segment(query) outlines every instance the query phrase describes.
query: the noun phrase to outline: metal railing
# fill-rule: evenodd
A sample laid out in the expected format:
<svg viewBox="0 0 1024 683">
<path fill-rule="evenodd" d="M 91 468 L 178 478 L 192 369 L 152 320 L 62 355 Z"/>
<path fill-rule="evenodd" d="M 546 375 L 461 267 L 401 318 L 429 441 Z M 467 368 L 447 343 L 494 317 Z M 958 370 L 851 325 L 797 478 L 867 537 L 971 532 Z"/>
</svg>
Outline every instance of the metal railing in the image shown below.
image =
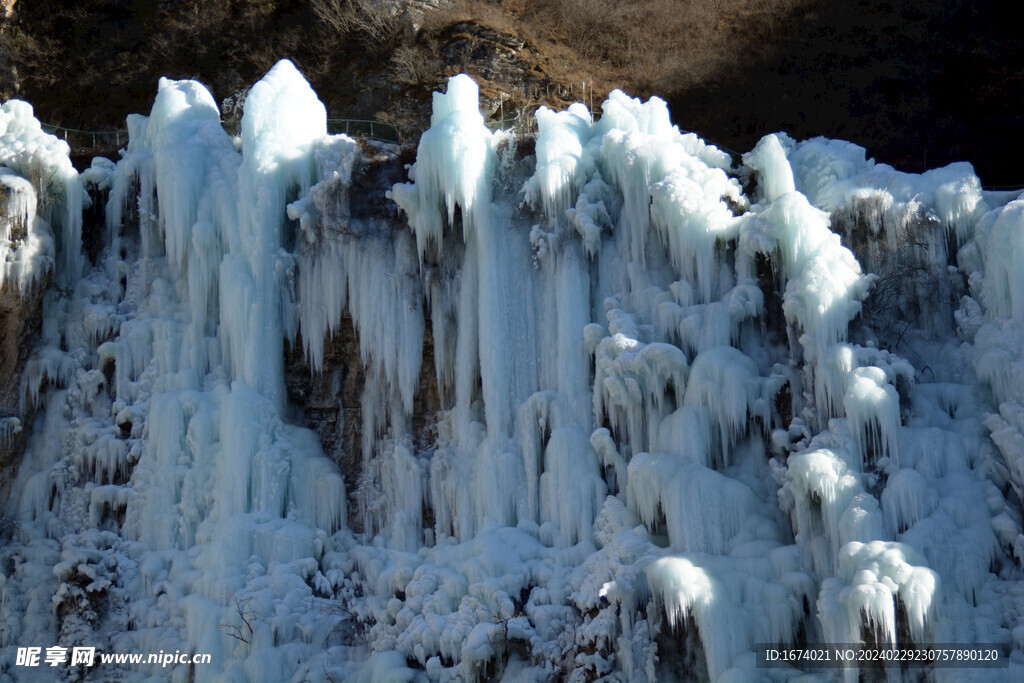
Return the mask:
<svg viewBox="0 0 1024 683">
<path fill-rule="evenodd" d="M 45 132 L 65 140 L 73 150 L 84 150 L 117 149 L 128 142 L 128 130 L 88 131 L 41 123 L 41 127 Z"/>
<path fill-rule="evenodd" d="M 107 130 L 83 130 L 41 122 L 42 130 L 66 141 L 74 152 L 83 152 L 119 149 L 128 143 L 128 133 L 127 129 Z M 408 140 L 417 139 L 422 131 L 408 131 L 406 135 L 402 135 L 397 127 L 391 124 L 373 120 L 330 118 L 327 122 L 328 134 L 343 134 L 387 143 L 402 144 Z M 486 122 L 487 127 L 493 131 L 500 129 L 511 129 L 529 133 L 536 132 L 536 123 L 533 117 L 521 112 L 513 116 L 508 116 L 500 120 L 490 120 Z M 221 120 L 221 125 L 228 134 L 233 136 L 241 134 L 241 120 L 237 119 Z"/>
<path fill-rule="evenodd" d="M 366 137 L 374 140 L 402 144 L 402 137 L 395 126 L 377 121 L 369 120 L 345 119 L 328 119 L 328 133 L 333 134 L 343 133 L 347 135 Z"/>
<path fill-rule="evenodd" d="M 107 130 L 83 130 L 41 122 L 42 130 L 66 141 L 74 152 L 80 153 L 117 150 L 128 143 L 128 133 L 127 129 Z M 386 143 L 403 144 L 407 141 L 417 139 L 423 130 L 409 130 L 403 135 L 395 125 L 373 120 L 338 118 L 328 118 L 327 122 L 328 134 L 344 134 Z M 536 119 L 524 109 L 498 120 L 489 120 L 485 123 L 490 130 L 509 129 L 528 134 L 536 132 Z M 241 134 L 241 119 L 227 119 L 220 122 L 227 134 L 234 136 Z M 595 119 L 600 116 L 595 112 Z"/>
<path fill-rule="evenodd" d="M 45 123 L 41 123 L 41 128 L 46 132 L 66 141 L 73 152 L 81 152 L 119 149 L 128 142 L 128 133 L 126 129 L 96 131 L 82 130 Z M 387 143 L 402 144 L 402 137 L 395 126 L 378 121 L 354 119 L 327 119 L 328 133 L 333 134 L 343 133 L 355 137 L 360 137 Z M 240 135 L 241 120 L 225 120 L 220 123 L 229 135 Z"/>
<path fill-rule="evenodd" d="M 396 126 L 378 121 L 355 119 L 327 119 L 328 134 L 344 134 L 356 137 L 363 137 L 382 142 L 401 144 L 402 139 Z M 227 133 L 231 135 L 239 135 L 241 131 L 241 120 L 234 119 L 230 120 L 223 120 L 221 123 Z"/>
</svg>

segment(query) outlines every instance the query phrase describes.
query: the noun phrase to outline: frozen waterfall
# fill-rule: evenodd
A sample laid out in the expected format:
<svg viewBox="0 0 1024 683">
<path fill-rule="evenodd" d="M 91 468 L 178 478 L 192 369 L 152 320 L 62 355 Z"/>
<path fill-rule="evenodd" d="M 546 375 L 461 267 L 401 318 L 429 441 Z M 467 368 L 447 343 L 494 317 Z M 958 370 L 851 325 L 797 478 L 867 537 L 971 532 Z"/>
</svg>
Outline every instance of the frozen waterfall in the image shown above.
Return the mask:
<svg viewBox="0 0 1024 683">
<path fill-rule="evenodd" d="M 0 475 L 0 680 L 436 681 L 511 680 L 790 680 L 806 669 L 824 680 L 858 680 L 855 669 L 757 668 L 758 643 L 998 644 L 1008 669 L 926 669 L 929 680 L 1024 677 L 1024 198 L 984 190 L 968 163 L 911 175 L 875 162 L 853 143 L 773 134 L 737 158 L 672 125 L 665 102 L 612 93 L 599 110 L 536 111 L 536 136 L 488 129 L 472 78 L 456 75 L 433 100 L 433 116 L 406 171 L 398 146 L 327 133 L 326 111 L 296 67 L 284 60 L 249 91 L 239 137 L 224 132 L 213 96 L 199 82 L 162 80 L 150 116 L 129 115 L 130 141 L 117 164 L 99 158 L 78 174 L 66 144 L 44 133 L 25 102 L 10 101 L 0 113 L 0 315 L 31 291 L 42 292 L 42 316 L 9 414 L 0 411 L 0 457 L 20 433 L 23 446 Z M 209 653 L 211 662 L 26 666 L 17 649 L 56 646 L 122 653 Z M 295 385 L 318 385 L 320 422 L 296 400 Z M 103 224 L 83 225 L 87 207 L 102 207 Z"/>
</svg>

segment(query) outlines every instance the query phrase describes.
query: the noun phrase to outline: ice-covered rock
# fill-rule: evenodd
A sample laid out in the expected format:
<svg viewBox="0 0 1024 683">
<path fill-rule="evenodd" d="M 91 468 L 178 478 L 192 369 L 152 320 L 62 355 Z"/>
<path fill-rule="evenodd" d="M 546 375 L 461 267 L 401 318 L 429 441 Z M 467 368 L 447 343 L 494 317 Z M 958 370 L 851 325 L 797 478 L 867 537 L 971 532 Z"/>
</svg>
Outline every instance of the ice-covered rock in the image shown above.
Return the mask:
<svg viewBox="0 0 1024 683">
<path fill-rule="evenodd" d="M 42 134 L 25 103 L 6 103 L 0 114 L 0 282 L 7 291 L 44 288 L 38 336 L 24 352 L 16 411 L 0 412 L 0 445 L 18 435 L 25 452 L 0 482 L 0 681 L 20 678 L 17 646 L 95 644 L 105 652 L 200 652 L 212 655 L 208 667 L 100 664 L 98 677 L 248 680 L 672 680 L 758 680 L 756 644 L 998 642 L 1011 650 L 1007 680 L 1021 677 L 1024 620 L 1020 500 L 1024 495 L 1024 296 L 1015 261 L 1022 224 L 1020 200 L 985 192 L 968 164 L 909 175 L 876 163 L 850 142 L 768 135 L 740 161 L 672 125 L 665 102 L 611 93 L 598 118 L 580 104 L 562 113 L 540 109 L 533 155 L 524 155 L 514 134 L 485 127 L 474 81 L 460 74 L 434 97 L 433 117 L 406 172 L 395 147 L 326 134 L 326 111 L 294 65 L 282 61 L 248 92 L 239 139 L 224 133 L 215 101 L 199 82 L 162 80 L 150 116 L 129 116 L 130 140 L 118 164 L 99 161 L 79 177 L 62 143 Z M 86 260 L 79 248 L 83 189 L 108 198 L 99 254 Z M 284 380 L 288 362 L 317 381 Z M 780 681 L 801 675 L 795 668 L 770 670 Z"/>
</svg>

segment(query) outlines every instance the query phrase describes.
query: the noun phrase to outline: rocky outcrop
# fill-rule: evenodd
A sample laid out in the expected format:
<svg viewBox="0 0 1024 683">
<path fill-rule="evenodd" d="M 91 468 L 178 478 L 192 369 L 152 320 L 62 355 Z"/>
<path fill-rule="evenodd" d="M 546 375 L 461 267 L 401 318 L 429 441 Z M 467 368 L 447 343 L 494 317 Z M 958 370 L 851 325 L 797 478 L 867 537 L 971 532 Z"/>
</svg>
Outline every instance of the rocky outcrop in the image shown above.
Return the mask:
<svg viewBox="0 0 1024 683">
<path fill-rule="evenodd" d="M 20 404 L 21 377 L 34 340 L 40 329 L 43 292 L 48 278 L 22 294 L 10 281 L 0 286 L 0 474 L 0 483 L 13 475 L 11 464 L 19 461 L 26 444 L 28 430 L 22 428 L 32 417 L 28 411 L 23 413 Z"/>
<path fill-rule="evenodd" d="M 18 69 L 11 61 L 6 44 L 11 38 L 10 29 L 16 18 L 16 10 L 17 0 L 0 0 L 0 100 L 5 100 L 17 94 L 20 88 L 20 79 Z"/>
<path fill-rule="evenodd" d="M 15 473 L 7 465 L 18 462 L 25 446 L 34 407 L 23 400 L 25 387 L 22 377 L 42 326 L 44 293 L 58 272 L 57 259 L 65 269 L 62 284 L 66 286 L 76 280 L 80 234 L 81 185 L 68 157 L 68 145 L 42 131 L 29 104 L 11 99 L 0 106 L 0 487 Z M 63 245 L 71 246 L 62 252 Z"/>
<path fill-rule="evenodd" d="M 379 435 L 364 436 L 373 418 L 363 413 L 377 402 L 367 394 L 367 361 L 361 357 L 359 329 L 347 305 L 334 332 L 324 339 L 322 366 L 317 369 L 306 353 L 306 344 L 301 335 L 285 349 L 285 381 L 289 402 L 295 412 L 291 418 L 318 433 L 324 453 L 338 464 L 346 483 L 346 490 L 355 491 L 373 477 L 371 463 L 379 454 L 371 448 Z M 372 229 L 389 234 L 405 229 L 404 219 L 385 196 L 385 191 L 405 178 L 404 165 L 411 161 L 409 148 L 398 154 L 370 145 L 363 145 L 351 171 L 353 191 L 347 189 L 317 195 L 317 217 L 313 242 L 323 247 L 340 239 L 344 242 Z M 434 362 L 433 340 L 429 324 L 424 331 L 422 358 L 411 418 L 412 446 L 418 453 L 430 453 L 436 446 L 436 416 L 441 407 Z M 353 530 L 364 531 L 359 494 L 349 498 L 348 523 Z"/>
<path fill-rule="evenodd" d="M 52 241 L 48 224 L 36 215 L 37 199 L 35 188 L 23 177 L 5 166 L 0 165 L 0 484 L 11 475 L 10 463 L 19 461 L 29 431 L 23 428 L 31 416 L 21 402 L 21 378 L 33 341 L 40 328 L 43 293 L 52 275 Z"/>
</svg>

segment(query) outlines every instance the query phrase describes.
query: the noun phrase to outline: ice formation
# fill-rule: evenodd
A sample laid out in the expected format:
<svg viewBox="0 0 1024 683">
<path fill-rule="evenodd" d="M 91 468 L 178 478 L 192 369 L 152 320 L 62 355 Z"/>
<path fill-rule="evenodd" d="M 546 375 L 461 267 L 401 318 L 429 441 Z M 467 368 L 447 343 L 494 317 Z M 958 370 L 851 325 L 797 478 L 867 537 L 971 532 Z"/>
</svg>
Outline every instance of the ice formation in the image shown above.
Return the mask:
<svg viewBox="0 0 1024 683">
<path fill-rule="evenodd" d="M 0 574 L 0 681 L 47 675 L 15 664 L 18 645 L 93 645 L 105 652 L 203 652 L 211 665 L 104 665 L 86 677 L 188 680 L 787 680 L 800 671 L 755 668 L 755 644 L 986 642 L 1007 647 L 1011 668 L 984 672 L 1014 680 L 1024 668 L 1024 532 L 1024 278 L 1019 274 L 1024 198 L 985 191 L 967 163 L 910 175 L 876 163 L 850 142 L 771 135 L 738 159 L 671 125 L 666 104 L 612 93 L 597 116 L 578 103 L 562 113 L 541 108 L 532 155 L 514 134 L 485 126 L 474 81 L 461 74 L 433 99 L 433 116 L 404 178 L 397 147 L 326 134 L 325 108 L 292 64 L 282 61 L 250 90 L 238 139 L 224 133 L 212 95 L 198 82 L 161 80 L 151 114 L 129 116 L 130 141 L 117 164 L 100 159 L 79 176 L 61 142 L 42 133 L 27 104 L 9 101 L 0 112 L 0 285 L 18 293 L 46 285 L 42 330 L 22 373 L 20 415 L 0 416 L 0 451 L 17 430 L 30 433 L 23 456 L 5 477 Z M 333 426 L 355 452 L 326 452 L 286 389 L 285 349 L 304 356 L 309 377 L 330 376 L 340 406 L 338 343 L 346 338 L 360 371 L 357 424 L 342 410 Z M 81 249 L 84 207 L 104 207 L 94 254 Z"/>
<path fill-rule="evenodd" d="M 23 294 L 53 272 L 55 254 L 59 251 L 62 259 L 57 271 L 63 284 L 74 282 L 78 276 L 83 194 L 81 181 L 70 160 L 67 143 L 43 132 L 28 103 L 13 100 L 3 104 L 0 113 L 0 201 L 0 290 L 6 286 Z"/>
</svg>

